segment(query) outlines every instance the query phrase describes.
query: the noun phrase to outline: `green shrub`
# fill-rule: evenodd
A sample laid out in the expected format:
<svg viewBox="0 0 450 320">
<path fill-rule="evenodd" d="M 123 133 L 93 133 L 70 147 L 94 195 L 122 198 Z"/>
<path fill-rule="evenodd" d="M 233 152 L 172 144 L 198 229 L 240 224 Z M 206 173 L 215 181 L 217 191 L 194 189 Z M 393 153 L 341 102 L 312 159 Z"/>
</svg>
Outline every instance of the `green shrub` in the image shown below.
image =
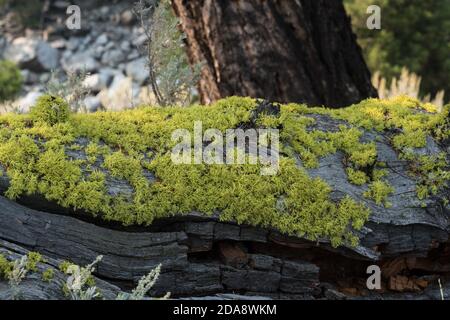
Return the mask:
<svg viewBox="0 0 450 320">
<path fill-rule="evenodd" d="M 68 120 L 70 113 L 70 109 L 68 103 L 64 99 L 50 95 L 42 95 L 38 100 L 35 106 L 31 108 L 30 114 L 33 120 L 38 122 L 42 122 L 46 123 L 50 125 L 55 125 L 56 123 L 65 122 Z"/>
<path fill-rule="evenodd" d="M 3 101 L 8 100 L 12 98 L 20 91 L 22 84 L 22 77 L 19 69 L 13 62 L 2 60 L 4 61 L 0 61 L 0 102 Z"/>
</svg>

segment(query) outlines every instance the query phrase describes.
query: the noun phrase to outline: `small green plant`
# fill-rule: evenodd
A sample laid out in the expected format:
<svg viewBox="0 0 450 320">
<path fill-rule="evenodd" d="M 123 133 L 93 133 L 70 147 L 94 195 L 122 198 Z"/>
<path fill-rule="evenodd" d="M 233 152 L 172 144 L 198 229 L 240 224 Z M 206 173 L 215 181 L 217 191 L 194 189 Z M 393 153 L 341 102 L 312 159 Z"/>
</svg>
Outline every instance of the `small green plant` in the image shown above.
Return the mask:
<svg viewBox="0 0 450 320">
<path fill-rule="evenodd" d="M 37 270 L 37 264 L 44 261 L 43 260 L 41 254 L 37 252 L 29 252 L 27 256 L 28 257 L 26 267 L 28 271 L 31 271 L 36 272 Z"/>
<path fill-rule="evenodd" d="M 139 20 L 147 41 L 146 42 L 144 52 L 147 56 L 150 82 L 151 88 L 156 97 L 157 103 L 161 106 L 172 106 L 176 105 L 185 106 L 189 105 L 193 101 L 192 93 L 197 84 L 200 72 L 200 65 L 190 66 L 184 47 L 184 34 L 180 32 L 178 19 L 173 12 L 170 0 L 153 1 L 149 2 L 144 0 L 140 0 L 135 4 L 134 11 Z"/>
<path fill-rule="evenodd" d="M 388 208 L 391 204 L 387 201 L 387 197 L 394 192 L 394 188 L 387 183 L 387 182 L 379 180 L 378 180 L 370 184 L 369 188 L 364 194 L 365 197 L 374 200 L 377 205 L 383 205 Z"/>
<path fill-rule="evenodd" d="M 0 258 L 0 273 L 4 273 L 5 278 L 8 279 L 11 290 L 11 299 L 17 299 L 20 297 L 20 293 L 19 286 L 20 284 L 26 276 L 28 272 L 33 271 L 33 272 L 37 271 L 37 263 L 42 262 L 42 258 L 40 254 L 36 252 L 29 252 L 28 254 L 23 256 L 19 259 L 9 262 L 2 256 Z"/>
<path fill-rule="evenodd" d="M 42 280 L 45 282 L 51 282 L 52 278 L 53 280 L 54 274 L 54 270 L 50 268 L 46 270 L 42 273 Z"/>
<path fill-rule="evenodd" d="M 85 267 L 81 267 L 77 265 L 73 264 L 69 265 L 66 270 L 66 274 L 70 275 L 67 279 L 63 289 L 66 293 L 67 292 L 72 300 L 91 300 L 99 297 L 100 295 L 95 285 L 95 281 L 93 282 L 92 274 L 95 269 L 95 266 L 102 260 L 103 256 L 98 256 L 95 261 Z"/>
<path fill-rule="evenodd" d="M 43 122 L 49 125 L 54 125 L 57 123 L 64 122 L 68 120 L 70 113 L 69 104 L 62 98 L 50 95 L 42 95 L 38 100 L 35 106 L 30 109 L 30 115 L 33 120 L 37 122 Z"/>
<path fill-rule="evenodd" d="M 348 168 L 347 171 L 348 178 L 351 183 L 357 185 L 363 185 L 366 183 L 367 183 L 368 178 L 366 174 L 364 172 L 357 170 L 351 169 L 353 168 Z"/>
<path fill-rule="evenodd" d="M 87 112 L 84 103 L 85 98 L 89 95 L 90 89 L 83 83 L 89 75 L 85 70 L 81 70 L 80 72 L 68 71 L 66 77 L 62 79 L 64 77 L 55 71 L 52 71 L 50 78 L 45 87 L 46 93 L 53 96 L 61 97 L 66 100 L 70 107 L 71 111 L 76 112 Z"/>
<path fill-rule="evenodd" d="M 73 264 L 72 263 L 68 261 L 63 261 L 63 262 L 59 264 L 58 268 L 61 272 L 66 273 L 67 273 L 68 267 Z"/>
<path fill-rule="evenodd" d="M 0 280 L 1 278 L 6 279 L 8 279 L 8 277 L 12 269 L 12 263 L 5 258 L 4 255 L 0 254 Z"/>
<path fill-rule="evenodd" d="M 0 63 L 0 102 L 14 98 L 15 95 L 18 94 L 21 89 L 22 83 L 22 77 L 19 68 L 13 63 L 9 61 L 2 60 Z"/>
<path fill-rule="evenodd" d="M 119 300 L 143 300 L 149 291 L 154 285 L 158 279 L 161 271 L 161 264 L 160 264 L 148 274 L 144 276 L 139 280 L 138 285 L 131 293 L 127 293 L 123 292 L 119 293 L 116 299 Z M 170 297 L 170 293 L 168 293 L 161 299 L 166 299 Z"/>
</svg>

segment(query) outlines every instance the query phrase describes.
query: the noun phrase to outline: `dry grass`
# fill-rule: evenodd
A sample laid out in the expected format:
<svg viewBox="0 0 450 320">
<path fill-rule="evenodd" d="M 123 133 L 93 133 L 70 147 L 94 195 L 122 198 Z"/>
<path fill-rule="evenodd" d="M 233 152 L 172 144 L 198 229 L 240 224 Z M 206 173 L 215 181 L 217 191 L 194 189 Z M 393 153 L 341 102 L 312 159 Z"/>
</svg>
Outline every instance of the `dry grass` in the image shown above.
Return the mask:
<svg viewBox="0 0 450 320">
<path fill-rule="evenodd" d="M 398 79 L 394 77 L 391 81 L 390 85 L 388 87 L 387 80 L 381 76 L 380 72 L 375 72 L 372 78 L 372 83 L 378 91 L 380 99 L 387 99 L 401 95 L 406 95 L 416 99 L 418 99 L 425 103 L 429 102 L 435 105 L 441 110 L 444 105 L 444 100 L 445 92 L 442 90 L 437 93 L 432 100 L 430 94 L 428 94 L 423 97 L 420 96 L 420 88 L 422 79 L 421 77 L 405 68 L 403 68 L 400 76 Z"/>
</svg>

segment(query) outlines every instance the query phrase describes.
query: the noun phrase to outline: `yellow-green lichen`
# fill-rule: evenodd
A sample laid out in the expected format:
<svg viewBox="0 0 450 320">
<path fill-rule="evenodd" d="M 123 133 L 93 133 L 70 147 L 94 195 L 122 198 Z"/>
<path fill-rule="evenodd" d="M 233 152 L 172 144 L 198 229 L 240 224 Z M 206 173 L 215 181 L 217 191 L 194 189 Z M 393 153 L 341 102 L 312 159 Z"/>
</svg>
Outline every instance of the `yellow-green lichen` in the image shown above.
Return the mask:
<svg viewBox="0 0 450 320">
<path fill-rule="evenodd" d="M 36 252 L 29 252 L 27 255 L 27 260 L 26 269 L 29 271 L 37 272 L 37 264 L 44 261 L 40 253 Z"/>
<path fill-rule="evenodd" d="M 366 173 L 361 171 L 352 169 L 353 168 L 348 168 L 347 171 L 348 178 L 351 183 L 357 185 L 363 185 L 367 183 L 368 179 Z"/>
<path fill-rule="evenodd" d="M 69 266 L 70 266 L 74 263 L 72 263 L 68 261 L 63 261 L 59 264 L 58 268 L 60 272 L 61 270 L 61 272 L 66 274 L 68 270 Z"/>
<path fill-rule="evenodd" d="M 37 101 L 36 105 L 32 107 L 30 111 L 30 115 L 32 120 L 45 123 L 49 125 L 53 125 L 57 123 L 64 122 L 68 120 L 70 112 L 69 104 L 62 98 L 49 95 L 42 95 Z"/>
<path fill-rule="evenodd" d="M 394 188 L 387 183 L 387 182 L 379 180 L 375 181 L 369 185 L 369 189 L 364 193 L 364 196 L 370 199 L 373 199 L 377 205 L 383 205 L 386 207 L 390 207 L 391 203 L 387 201 L 388 196 L 394 192 Z"/>
<path fill-rule="evenodd" d="M 46 269 L 42 274 L 42 280 L 45 282 L 51 282 L 52 278 L 53 280 L 54 274 L 54 270 L 50 268 Z"/>
<path fill-rule="evenodd" d="M 13 263 L 7 260 L 4 256 L 5 255 L 0 254 L 0 279 L 7 279 L 13 267 Z"/>
</svg>

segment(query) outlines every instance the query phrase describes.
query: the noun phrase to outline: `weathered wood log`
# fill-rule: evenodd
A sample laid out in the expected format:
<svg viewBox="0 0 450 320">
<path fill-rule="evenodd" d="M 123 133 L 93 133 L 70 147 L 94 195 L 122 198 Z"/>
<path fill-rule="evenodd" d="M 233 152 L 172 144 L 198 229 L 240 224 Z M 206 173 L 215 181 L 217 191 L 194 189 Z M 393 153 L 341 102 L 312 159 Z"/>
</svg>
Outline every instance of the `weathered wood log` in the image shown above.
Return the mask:
<svg viewBox="0 0 450 320">
<path fill-rule="evenodd" d="M 20 253 L 31 250 L 40 252 L 50 259 L 66 259 L 82 265 L 92 262 L 98 254 L 104 256 L 96 273 L 97 277 L 123 289 L 129 288 L 158 264 L 163 263 L 162 274 L 151 294 L 160 295 L 170 292 L 176 297 L 197 297 L 231 293 L 289 299 L 342 298 L 366 296 L 376 298 L 439 298 L 436 283 L 438 275 L 446 289 L 449 285 L 450 255 L 450 206 L 437 196 L 448 197 L 446 193 L 420 200 L 415 192 L 419 177 L 409 174 L 409 163 L 401 159 L 392 145 L 387 132 L 361 129 L 361 141 L 374 141 L 377 151 L 377 161 L 385 163 L 386 174 L 384 178 L 395 189 L 387 198 L 392 206 L 379 205 L 363 195 L 368 188 L 350 183 L 346 172 L 345 155 L 339 151 L 320 158 L 318 168 L 306 169 L 298 156 L 296 165 L 313 177 L 319 177 L 332 188 L 331 198 L 337 200 L 349 195 L 371 209 L 371 213 L 363 228 L 358 232 L 359 244 L 355 246 L 347 244 L 334 248 L 328 238 L 312 242 L 305 237 L 284 235 L 274 228 L 264 228 L 220 220 L 220 211 L 213 215 L 205 215 L 200 212 L 165 217 L 155 221 L 149 226 L 125 226 L 95 218 L 80 210 L 65 208 L 38 195 L 23 195 L 14 202 L 0 195 L 0 248 Z M 132 198 L 134 190 L 128 181 L 113 176 L 104 168 L 102 159 L 98 159 L 89 170 L 100 170 L 106 174 L 106 189 L 111 196 L 119 194 L 126 199 Z M 332 133 L 349 124 L 325 114 L 315 113 L 304 116 L 315 120 L 307 129 Z M 373 264 L 381 265 L 383 273 L 384 292 L 368 292 L 365 286 L 366 267 Z M 446 142 L 439 144 L 429 136 L 426 146 L 412 150 L 417 154 L 432 155 L 449 152 Z M 46 298 L 60 296 L 35 293 L 42 289 L 40 284 L 32 283 L 27 297 Z M 84 150 L 66 148 L 66 155 L 71 159 L 86 159 Z M 0 192 L 4 193 L 10 185 L 10 176 L 3 174 L 0 180 Z M 143 172 L 150 184 L 155 182 L 155 175 L 150 172 Z M 81 146 L 87 145 L 89 140 L 79 136 L 76 141 Z M 268 106 L 261 105 L 253 112 L 258 113 Z M 8 289 L 2 284 L 0 294 Z M 24 249 L 13 248 L 11 243 Z M 252 120 L 245 125 L 255 125 Z M 407 291 L 398 295 L 397 291 Z"/>
<path fill-rule="evenodd" d="M 255 228 L 198 219 L 194 216 L 181 221 L 166 221 L 158 226 L 171 232 L 116 230 L 99 226 L 65 215 L 51 214 L 33 210 L 1 197 L 0 202 L 0 227 L 1 233 L 0 254 L 8 252 L 9 258 L 16 258 L 27 252 L 24 248 L 42 253 L 46 260 L 46 266 L 40 266 L 40 272 L 47 267 L 55 268 L 55 279 L 49 284 L 42 282 L 38 274 L 28 277 L 21 287 L 22 299 L 65 299 L 61 289 L 66 276 L 56 270 L 61 260 L 69 260 L 81 265 L 87 264 L 100 254 L 104 256 L 96 272 L 97 282 L 105 297 L 110 298 L 119 290 L 116 285 L 126 289 L 158 264 L 163 263 L 162 275 L 151 294 L 158 295 L 171 291 L 174 297 L 210 296 L 225 293 L 238 292 L 252 296 L 290 299 L 295 298 L 310 299 L 321 297 L 323 291 L 328 299 L 351 298 L 336 291 L 337 281 L 346 277 L 363 277 L 367 264 L 379 264 L 379 261 L 363 262 L 363 257 L 342 258 L 340 249 L 334 253 L 326 253 L 329 247 Z M 439 291 L 434 278 L 429 278 L 430 286 L 423 292 L 396 294 L 393 290 L 382 293 L 367 293 L 373 298 L 430 298 L 439 299 Z M 238 254 L 241 262 L 237 264 L 232 252 L 222 251 L 222 258 L 217 258 L 216 249 L 230 241 L 241 244 L 244 249 Z M 7 283 L 0 281 L 0 297 L 8 299 L 10 292 Z M 320 282 L 319 273 L 329 281 L 336 281 L 332 286 Z M 449 285 L 444 273 L 441 277 L 445 287 Z M 389 279 L 404 270 L 400 268 Z M 416 252 L 409 252 L 413 257 Z M 434 271 L 440 273 L 443 269 Z"/>
</svg>

